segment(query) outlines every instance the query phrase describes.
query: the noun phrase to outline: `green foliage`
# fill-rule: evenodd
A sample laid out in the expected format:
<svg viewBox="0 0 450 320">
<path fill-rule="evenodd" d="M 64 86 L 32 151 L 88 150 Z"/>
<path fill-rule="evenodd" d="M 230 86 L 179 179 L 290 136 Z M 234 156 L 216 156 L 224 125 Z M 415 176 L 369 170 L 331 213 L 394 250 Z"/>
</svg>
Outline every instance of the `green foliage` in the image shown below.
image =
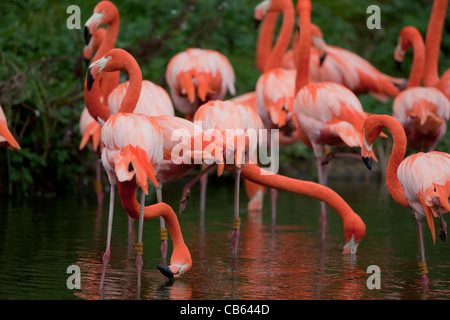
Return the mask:
<svg viewBox="0 0 450 320">
<path fill-rule="evenodd" d="M 86 70 L 80 54 L 84 45 L 83 30 L 70 30 L 65 26 L 69 14 L 65 11 L 69 5 L 76 4 L 81 8 L 81 27 L 91 14 L 96 2 L 85 0 L 75 2 L 39 0 L 19 1 L 5 0 L 0 2 L 3 22 L 0 26 L 0 57 L 2 64 L 0 71 L 0 103 L 5 111 L 9 127 L 21 146 L 22 150 L 5 150 L 0 153 L 0 194 L 37 193 L 53 193 L 69 190 L 92 171 L 92 162 L 97 156 L 87 150 L 78 151 L 80 138 L 78 122 L 84 103 L 82 87 Z M 120 11 L 121 21 L 117 47 L 125 48 L 137 58 L 145 78 L 165 86 L 165 69 L 170 58 L 178 52 L 190 47 L 198 47 L 215 49 L 228 56 L 236 72 L 236 88 L 238 94 L 252 91 L 259 76 L 254 64 L 257 31 L 253 26 L 253 9 L 259 1 L 191 0 L 154 0 L 150 1 L 129 0 L 125 1 L 114 1 Z M 407 24 L 415 25 L 424 35 L 432 5 L 432 0 L 423 0 L 411 2 L 400 0 L 393 1 L 345 0 L 340 1 L 314 0 L 312 20 L 321 27 L 327 43 L 344 47 L 361 55 L 382 71 L 394 76 L 408 77 L 408 59 L 403 72 L 397 71 L 392 58 L 399 30 Z M 381 9 L 382 30 L 370 30 L 366 28 L 367 6 L 377 4 Z M 281 161 L 311 157 L 311 150 L 298 144 L 282 149 Z M 392 100 L 387 104 L 380 104 L 370 96 L 360 96 L 366 112 L 390 113 Z M 449 67 L 450 38 L 444 35 L 440 63 L 441 73 Z M 449 133 L 437 149 L 449 151 L 450 138 Z"/>
</svg>

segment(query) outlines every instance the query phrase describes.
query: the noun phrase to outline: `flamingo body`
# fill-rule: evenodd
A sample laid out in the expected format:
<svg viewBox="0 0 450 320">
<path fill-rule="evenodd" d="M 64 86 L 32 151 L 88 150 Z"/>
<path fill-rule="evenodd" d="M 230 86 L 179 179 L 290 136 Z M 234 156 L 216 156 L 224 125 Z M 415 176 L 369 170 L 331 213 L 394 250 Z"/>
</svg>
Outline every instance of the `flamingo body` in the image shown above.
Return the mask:
<svg viewBox="0 0 450 320">
<path fill-rule="evenodd" d="M 222 54 L 214 50 L 195 48 L 188 48 L 187 50 L 178 53 L 169 61 L 166 72 L 166 78 L 175 107 L 182 113 L 188 116 L 193 116 L 198 107 L 203 103 L 209 100 L 222 99 L 226 96 L 227 92 L 233 95 L 235 94 L 235 86 L 234 88 L 235 76 L 234 71 L 228 59 Z"/>
<path fill-rule="evenodd" d="M 328 82 L 312 83 L 300 89 L 294 101 L 294 110 L 299 125 L 302 130 L 309 138 L 311 142 L 315 153 L 317 157 L 322 157 L 323 144 L 340 146 L 347 145 L 351 147 L 360 147 L 363 141 L 362 128 L 364 121 L 367 116 L 364 112 L 358 98 L 347 88 L 336 83 Z"/>
<path fill-rule="evenodd" d="M 418 150 L 425 148 L 426 151 L 433 151 L 437 145 L 444 136 L 447 130 L 447 126 L 446 122 L 450 120 L 450 102 L 442 92 L 435 88 L 429 87 L 414 87 L 401 92 L 394 101 L 393 106 L 393 116 L 401 123 L 405 130 L 408 140 L 408 145 L 412 148 Z"/>
<path fill-rule="evenodd" d="M 5 147 L 20 149 L 20 147 L 16 140 L 8 128 L 7 121 L 2 108 L 0 105 L 0 145 L 3 146 L 7 146 Z"/>
</svg>

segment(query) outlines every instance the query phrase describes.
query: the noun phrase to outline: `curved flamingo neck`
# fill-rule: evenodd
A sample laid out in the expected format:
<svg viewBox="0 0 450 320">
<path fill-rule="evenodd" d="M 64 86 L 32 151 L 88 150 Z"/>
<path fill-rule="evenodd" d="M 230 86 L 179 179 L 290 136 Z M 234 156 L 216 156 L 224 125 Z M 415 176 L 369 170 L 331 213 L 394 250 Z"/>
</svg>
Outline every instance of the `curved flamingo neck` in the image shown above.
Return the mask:
<svg viewBox="0 0 450 320">
<path fill-rule="evenodd" d="M 424 85 L 428 87 L 433 87 L 437 85 L 439 81 L 438 65 L 440 49 L 445 18 L 447 10 L 448 0 L 434 0 L 427 29 L 425 41 L 426 53 L 426 60 L 423 81 Z"/>
<path fill-rule="evenodd" d="M 87 90 L 87 81 L 85 80 L 84 86 L 84 90 L 85 104 L 91 116 L 97 121 L 99 118 L 105 121 L 110 117 L 110 111 L 108 105 L 105 104 L 105 99 L 101 100 L 100 98 L 102 95 L 102 91 L 100 87 L 102 78 L 100 74 L 97 80 L 93 84 L 91 90 Z"/>
<path fill-rule="evenodd" d="M 420 34 L 417 29 L 413 29 L 414 31 L 408 34 L 408 40 L 412 43 L 413 51 L 413 60 L 409 78 L 408 81 L 408 88 L 420 86 L 425 64 L 425 47 L 422 36 Z"/>
<path fill-rule="evenodd" d="M 161 216 L 167 224 L 168 229 L 173 242 L 174 254 L 177 249 L 186 248 L 178 220 L 176 215 L 172 208 L 165 203 L 162 202 L 152 205 L 144 207 L 144 220 L 146 220 Z M 129 216 L 135 219 L 139 219 L 140 209 L 140 205 L 136 198 L 137 184 L 133 179 L 132 181 L 118 182 L 118 190 L 123 208 Z"/>
<path fill-rule="evenodd" d="M 386 170 L 386 186 L 394 200 L 401 205 L 406 207 L 410 207 L 409 203 L 404 194 L 402 186 L 397 175 L 397 171 L 400 164 L 403 160 L 406 152 L 407 140 L 405 132 L 401 124 L 397 120 L 390 116 L 386 115 L 373 115 L 368 117 L 364 125 L 366 133 L 370 131 L 374 133 L 369 138 L 366 134 L 366 140 L 370 145 L 374 142 L 383 128 L 386 128 L 391 133 L 393 141 L 393 146 Z"/>
<path fill-rule="evenodd" d="M 309 181 L 303 181 L 267 172 L 263 174 L 261 173 L 265 171 L 258 166 L 253 164 L 247 164 L 241 168 L 241 176 L 253 182 L 267 187 L 298 194 L 323 201 L 327 203 L 331 207 L 340 215 L 344 223 L 355 218 L 360 218 L 343 199 L 338 194 L 328 187 Z M 346 234 L 346 241 L 350 240 L 351 234 Z M 354 239 L 358 241 L 359 239 Z"/>
<path fill-rule="evenodd" d="M 310 0 L 304 0 L 306 1 L 299 0 L 297 4 L 297 13 L 300 18 L 300 31 L 298 43 L 298 47 L 296 49 L 297 56 L 296 59 L 297 68 L 296 81 L 296 85 L 295 92 L 298 93 L 300 89 L 309 83 L 309 76 L 311 37 L 310 19 L 311 15 L 311 5 Z"/>
<path fill-rule="evenodd" d="M 118 112 L 125 113 L 133 113 L 135 109 L 139 99 L 141 91 L 142 85 L 142 73 L 140 68 L 138 64 L 135 59 L 130 56 L 132 58 L 127 58 L 123 60 L 124 64 L 124 68 L 127 72 L 129 76 L 129 85 L 120 107 Z"/>
<path fill-rule="evenodd" d="M 265 67 L 266 63 L 271 52 L 272 46 L 273 36 L 275 32 L 276 23 L 278 18 L 279 14 L 278 12 L 268 12 L 262 21 L 258 35 L 256 47 L 256 65 L 259 71 L 263 74 Z"/>
<path fill-rule="evenodd" d="M 118 83 L 120 74 L 118 72 L 111 74 L 100 74 L 98 79 L 93 84 L 91 90 L 87 90 L 87 81 L 85 78 L 84 86 L 85 104 L 91 116 L 96 120 L 99 118 L 105 121 L 110 117 L 110 111 L 107 102 L 108 95 Z M 109 22 L 102 41 L 92 60 L 92 61 L 96 61 L 105 55 L 109 51 L 114 48 L 117 38 L 119 30 L 120 22 L 119 14 L 117 14 L 113 20 Z M 99 98 L 103 96 L 103 101 Z"/>
<path fill-rule="evenodd" d="M 289 46 L 295 24 L 295 12 L 291 0 L 278 0 L 279 4 L 277 8 L 271 10 L 280 10 L 283 14 L 283 20 L 281 28 L 275 44 L 268 58 L 268 60 L 263 70 L 266 71 L 276 68 L 280 66 L 283 55 Z M 271 1 L 274 2 L 275 0 Z"/>
<path fill-rule="evenodd" d="M 99 59 L 104 56 L 107 52 L 114 48 L 115 46 L 119 31 L 120 23 L 120 18 L 118 13 L 108 24 L 106 30 L 103 40 L 95 55 L 94 56 L 93 61 L 95 61 Z"/>
</svg>

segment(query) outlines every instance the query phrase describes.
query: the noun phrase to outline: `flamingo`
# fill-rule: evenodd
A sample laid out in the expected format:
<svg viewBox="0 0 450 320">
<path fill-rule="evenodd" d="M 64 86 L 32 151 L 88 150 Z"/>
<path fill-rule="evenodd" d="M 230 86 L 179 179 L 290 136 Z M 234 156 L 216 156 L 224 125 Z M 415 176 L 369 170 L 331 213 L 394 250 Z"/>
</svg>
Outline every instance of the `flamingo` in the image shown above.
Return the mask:
<svg viewBox="0 0 450 320">
<path fill-rule="evenodd" d="M 407 83 L 407 79 L 392 77 L 382 72 L 375 67 L 368 61 L 360 56 L 346 49 L 331 45 L 327 45 L 323 39 L 323 35 L 319 27 L 315 24 L 311 24 L 311 30 L 313 42 L 316 47 L 320 48 L 319 52 L 326 56 L 320 63 L 317 54 L 310 59 L 315 62 L 314 66 L 311 70 L 311 76 L 313 80 L 318 82 L 329 81 L 339 83 L 347 87 L 357 95 L 369 93 L 379 101 L 385 103 L 388 101 L 389 97 L 393 98 L 397 96 L 400 90 L 404 89 Z"/>
<path fill-rule="evenodd" d="M 80 142 L 79 150 L 83 150 L 85 146 L 89 144 L 94 152 L 99 153 L 99 157 L 100 159 L 101 126 L 90 114 L 86 106 L 85 106 L 82 111 L 79 122 L 79 127 L 82 138 Z M 88 63 L 100 46 L 103 40 L 106 29 L 102 28 L 98 28 L 91 37 L 88 45 L 84 46 L 83 51 L 83 58 Z M 101 160 L 99 159 L 96 162 L 96 177 L 94 181 L 94 186 L 97 196 L 97 203 L 100 208 L 103 204 L 104 195 L 103 186 L 101 178 Z M 104 91 L 102 98 L 109 94 Z M 108 88 L 108 86 L 104 86 L 104 88 Z"/>
<path fill-rule="evenodd" d="M 408 146 L 416 150 L 433 151 L 444 136 L 447 128 L 446 121 L 450 121 L 450 103 L 446 96 L 435 87 L 420 87 L 425 61 L 425 48 L 421 34 L 415 27 L 407 26 L 400 31 L 398 44 L 396 48 L 394 56 L 397 62 L 401 63 L 406 51 L 412 46 L 414 50 L 413 65 L 410 72 L 407 89 L 403 91 L 394 99 L 393 106 L 393 116 L 401 123 L 405 130 L 408 140 Z"/>
<path fill-rule="evenodd" d="M 129 81 L 118 83 L 118 77 L 120 72 L 108 72 L 99 74 L 102 79 L 88 86 L 86 78 L 85 85 L 85 102 L 91 116 L 95 119 L 99 118 L 106 121 L 110 115 L 118 112 L 129 86 Z M 107 24 L 103 39 L 93 59 L 95 61 L 99 60 L 105 54 L 110 50 L 114 48 L 118 34 L 120 21 L 119 12 L 116 6 L 110 1 L 101 1 L 95 6 L 93 15 L 89 18 L 85 24 L 85 31 L 86 41 L 90 42 L 92 36 L 100 25 Z M 165 115 L 174 116 L 174 110 L 172 102 L 167 92 L 160 86 L 148 80 L 143 80 L 141 86 L 141 90 L 137 104 L 133 112 L 144 114 L 151 116 Z M 167 241 L 165 236 L 166 230 L 163 218 L 160 218 L 161 248 L 161 253 L 164 260 L 167 249 Z M 130 218 L 130 229 L 132 221 Z"/>
<path fill-rule="evenodd" d="M 258 143 L 258 137 L 260 130 L 264 128 L 262 121 L 254 109 L 245 104 L 230 100 L 226 101 L 216 100 L 211 100 L 201 106 L 194 115 L 194 122 L 201 124 L 201 127 L 207 132 L 211 131 L 215 132 L 214 136 L 217 137 L 218 141 L 223 141 L 227 148 L 226 152 L 225 169 L 234 171 L 235 179 L 234 218 L 233 231 L 231 236 L 233 247 L 233 255 L 237 254 L 237 249 L 240 230 L 239 203 L 240 177 L 241 167 L 248 162 L 256 163 L 256 155 Z M 186 198 L 186 187 L 181 202 L 182 206 L 179 211 L 184 210 Z"/>
<path fill-rule="evenodd" d="M 128 73 L 130 84 L 118 112 L 112 115 L 102 127 L 102 142 L 104 146 L 102 153 L 102 162 L 112 186 L 117 185 L 122 204 L 129 216 L 135 219 L 139 218 L 138 245 L 142 246 L 142 234 L 143 222 L 146 218 L 145 196 L 148 192 L 148 178 L 157 189 L 158 204 L 162 204 L 161 189 L 163 182 L 185 175 L 191 169 L 205 161 L 215 161 L 220 163 L 223 159 L 220 153 L 211 158 L 205 157 L 203 152 L 205 141 L 211 141 L 210 137 L 204 135 L 202 130 L 190 121 L 178 117 L 165 115 L 152 117 L 142 114 L 134 113 L 141 92 L 142 76 L 139 66 L 134 58 L 127 51 L 120 49 L 112 49 L 105 56 L 91 64 L 88 71 L 89 76 L 88 87 L 101 72 L 114 72 L 125 69 Z M 180 246 L 174 240 L 174 249 L 170 266 L 158 265 L 162 273 L 169 277 L 178 277 L 189 269 L 191 265 L 191 260 L 189 252 L 183 242 Z M 180 156 L 187 162 L 175 163 L 171 151 L 181 143 L 173 139 L 173 133 L 177 130 L 191 138 L 182 142 L 191 148 Z M 103 259 L 102 287 L 107 265 L 110 257 L 110 245 L 113 210 L 114 188 L 111 187 L 107 245 Z M 142 266 L 142 253 L 138 250 L 137 255 L 138 286 L 140 286 L 140 277 Z M 136 202 L 135 193 L 138 186 L 142 189 L 140 214 L 137 214 L 139 206 Z M 179 230 L 177 221 L 167 221 L 170 229 L 170 225 L 175 226 Z M 166 216 L 173 220 L 173 210 L 167 210 L 171 213 Z M 150 218 L 156 215 L 148 213 Z M 167 218 L 161 212 L 160 217 Z M 182 238 L 178 235 L 178 242 Z"/>
<path fill-rule="evenodd" d="M 435 87 L 442 91 L 450 101 L 450 69 L 447 69 L 439 79 L 438 67 L 438 63 L 441 43 L 444 24 L 447 11 L 448 0 L 434 0 L 432 10 L 428 24 L 425 40 L 426 55 L 427 57 L 425 64 L 425 68 L 423 76 L 423 84 L 427 87 Z"/>
<path fill-rule="evenodd" d="M 21 149 L 19 145 L 14 137 L 8 128 L 7 121 L 7 120 L 3 111 L 2 107 L 0 105 L 0 146 L 5 147 L 7 147 L 11 149 L 15 148 L 17 149 Z"/>
<path fill-rule="evenodd" d="M 279 131 L 279 144 L 284 145 L 295 143 L 299 138 L 293 119 L 293 107 L 292 105 L 295 94 L 295 82 L 296 70 L 281 68 L 280 63 L 283 54 L 288 48 L 292 35 L 295 24 L 295 10 L 291 0 L 271 0 L 273 1 L 263 3 L 263 9 L 269 17 L 269 25 L 272 19 L 273 15 L 282 12 L 283 16 L 282 25 L 273 49 L 267 57 L 267 61 L 264 64 L 264 70 L 258 79 L 256 85 L 256 97 L 257 111 L 263 122 L 266 129 L 268 129 L 271 137 L 274 129 Z M 274 221 L 276 214 L 276 205 L 277 191 L 271 188 L 270 192 L 272 207 L 272 218 Z M 268 41 L 258 36 L 258 47 L 268 47 L 264 43 Z M 305 143 L 310 144 L 305 137 L 300 137 Z M 257 57 L 261 54 L 261 48 Z M 257 192 L 256 196 L 260 196 Z M 261 61 L 256 61 L 261 64 Z"/>
<path fill-rule="evenodd" d="M 364 121 L 367 117 L 358 98 L 349 88 L 337 83 L 329 82 L 309 83 L 309 76 L 311 36 L 310 29 L 310 17 L 312 8 L 310 0 L 300 0 L 297 4 L 297 12 L 300 18 L 300 32 L 298 46 L 298 56 L 297 60 L 298 70 L 296 76 L 296 94 L 293 104 L 293 109 L 295 113 L 295 117 L 299 131 L 306 135 L 313 149 L 317 161 L 319 184 L 327 185 L 328 159 L 325 158 L 324 146 L 338 146 L 361 147 L 363 142 L 362 127 Z M 322 235 L 324 235 L 326 220 L 326 207 L 322 201 L 321 212 Z M 355 156 L 353 153 L 347 156 Z"/>
<path fill-rule="evenodd" d="M 262 127 L 262 122 L 250 107 L 233 101 L 210 101 L 200 107 L 194 117 L 195 121 L 201 121 L 202 127 L 206 127 L 215 132 L 213 136 L 220 141 L 225 140 L 224 147 L 227 148 L 225 152 L 225 170 L 234 171 L 235 177 L 235 195 L 234 210 L 235 222 L 232 234 L 233 253 L 235 256 L 237 249 L 237 243 L 240 231 L 240 220 L 238 216 L 239 196 L 239 177 L 242 176 L 245 180 L 264 187 L 293 193 L 310 197 L 324 201 L 333 208 L 342 218 L 344 229 L 344 241 L 343 254 L 356 254 L 359 243 L 363 240 L 366 228 L 364 222 L 338 194 L 329 188 L 313 182 L 297 180 L 273 173 L 256 165 L 255 152 L 255 148 L 258 144 L 265 145 L 264 141 L 257 141 L 257 134 L 253 131 Z M 181 211 L 186 204 L 185 200 L 189 190 L 184 189 L 181 204 Z M 241 129 L 242 136 L 228 135 L 227 130 L 234 132 Z M 199 176 L 192 181 L 197 181 Z M 240 162 L 244 165 L 239 166 Z"/>
<path fill-rule="evenodd" d="M 166 71 L 166 80 L 176 109 L 182 113 L 187 119 L 191 120 L 199 106 L 210 100 L 222 100 L 228 92 L 232 95 L 236 94 L 234 85 L 235 79 L 234 70 L 226 56 L 215 50 L 196 48 L 190 48 L 176 54 L 169 61 Z"/>
<path fill-rule="evenodd" d="M 389 97 L 394 97 L 399 93 L 399 89 L 403 89 L 406 85 L 406 79 L 392 77 L 380 71 L 364 58 L 346 49 L 331 45 L 327 45 L 323 38 L 323 34 L 318 26 L 311 23 L 311 36 L 312 44 L 310 56 L 310 76 L 312 82 L 318 82 L 329 81 L 339 83 L 347 87 L 357 95 L 362 94 L 370 93 L 378 100 L 386 103 Z M 276 20 L 276 15 L 272 14 L 270 16 L 268 8 L 273 0 L 265 0 L 256 6 L 254 17 L 259 20 L 264 18 L 258 37 L 257 51 L 256 53 L 258 69 L 262 70 L 271 49 L 272 38 L 275 30 Z M 295 47 L 298 42 L 295 35 L 293 42 L 293 48 L 284 52 L 281 60 L 280 67 L 287 69 L 296 69 L 295 56 Z"/>
<path fill-rule="evenodd" d="M 450 154 L 442 152 L 434 151 L 425 153 L 421 152 L 412 155 L 404 159 L 406 150 L 407 140 L 403 127 L 395 118 L 387 115 L 371 115 L 364 121 L 364 143 L 361 149 L 361 155 L 367 167 L 371 169 L 371 152 L 372 146 L 383 128 L 387 128 L 393 137 L 393 145 L 386 171 L 386 185 L 392 197 L 398 204 L 412 209 L 417 221 L 421 253 L 421 262 L 419 266 L 422 276 L 422 283 L 426 286 L 429 282 L 427 271 L 422 226 L 422 220 L 425 216 L 432 235 L 433 243 L 435 245 L 435 231 L 433 217 L 439 217 L 441 222 L 439 237 L 445 242 L 447 232 L 446 224 L 441 215 L 450 211 Z"/>
</svg>

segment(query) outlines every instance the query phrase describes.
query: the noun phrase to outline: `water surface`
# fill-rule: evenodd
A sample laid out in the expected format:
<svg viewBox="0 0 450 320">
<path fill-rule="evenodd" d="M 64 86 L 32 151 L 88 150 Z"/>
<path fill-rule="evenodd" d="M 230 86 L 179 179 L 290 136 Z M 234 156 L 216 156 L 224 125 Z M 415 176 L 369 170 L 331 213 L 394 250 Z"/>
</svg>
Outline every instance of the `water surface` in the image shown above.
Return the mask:
<svg viewBox="0 0 450 320">
<path fill-rule="evenodd" d="M 358 181 L 331 181 L 330 186 L 339 193 L 364 220 L 367 227 L 366 237 L 359 246 L 357 255 L 352 257 L 342 255 L 341 251 L 344 243 L 342 221 L 335 211 L 329 208 L 326 237 L 323 242 L 320 237 L 319 204 L 317 200 L 282 192 L 278 195 L 278 214 L 274 223 L 269 215 L 270 201 L 267 195 L 263 213 L 250 213 L 245 210 L 247 198 L 243 189 L 241 195 L 241 210 L 242 224 L 237 257 L 232 257 L 230 237 L 233 219 L 233 180 L 229 177 L 217 178 L 211 177 L 208 186 L 207 212 L 202 224 L 200 219 L 198 186 L 194 187 L 187 209 L 179 217 L 185 241 L 191 252 L 194 266 L 183 277 L 174 281 L 166 278 L 157 270 L 156 264 L 161 263 L 158 234 L 159 222 L 156 218 L 144 223 L 144 262 L 141 291 L 137 291 L 134 246 L 136 232 L 128 234 L 127 218 L 117 198 L 113 227 L 111 257 L 103 293 L 99 292 L 103 253 L 105 249 L 108 203 L 106 195 L 104 208 L 98 208 L 94 195 L 89 193 L 50 199 L 0 199 L 0 299 L 90 299 L 166 299 L 203 299 L 290 299 L 366 299 L 370 300 L 419 299 L 450 299 L 450 247 L 438 239 L 433 247 L 429 229 L 425 223 L 424 230 L 430 281 L 429 289 L 423 289 L 417 264 L 420 257 L 415 219 L 410 210 L 397 205 L 385 192 L 384 184 Z M 185 181 L 165 184 L 162 197 L 177 211 L 182 186 Z M 68 289 L 66 282 L 69 276 L 66 268 L 76 264 L 81 270 L 81 289 Z M 369 265 L 377 265 L 381 271 L 381 289 L 368 289 L 366 281 L 370 275 L 366 272 Z M 152 194 L 147 200 L 148 205 L 156 200 Z M 169 257 L 172 250 L 169 240 Z"/>
</svg>

